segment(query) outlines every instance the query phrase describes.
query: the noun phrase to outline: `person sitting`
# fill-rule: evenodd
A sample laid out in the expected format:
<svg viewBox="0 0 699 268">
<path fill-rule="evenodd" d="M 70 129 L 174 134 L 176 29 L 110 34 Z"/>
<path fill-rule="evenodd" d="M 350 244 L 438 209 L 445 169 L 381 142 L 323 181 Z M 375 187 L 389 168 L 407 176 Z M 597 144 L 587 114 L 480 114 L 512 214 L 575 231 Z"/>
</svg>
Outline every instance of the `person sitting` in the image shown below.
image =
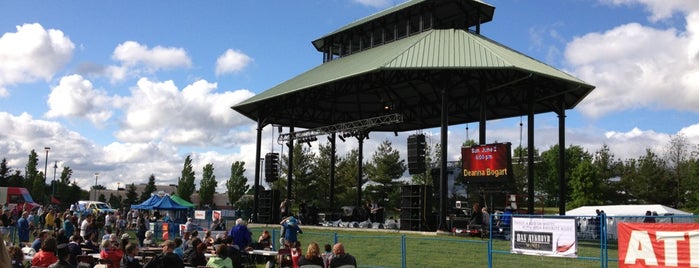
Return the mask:
<svg viewBox="0 0 699 268">
<path fill-rule="evenodd" d="M 88 239 L 83 243 L 82 247 L 85 248 L 88 253 L 98 253 L 99 251 L 99 247 L 94 241 L 96 234 L 97 233 L 93 232 L 88 235 Z"/>
<path fill-rule="evenodd" d="M 210 229 L 205 232 L 205 236 L 204 239 L 201 240 L 208 245 L 213 245 L 215 240 Z"/>
<path fill-rule="evenodd" d="M 102 250 L 100 253 L 100 259 L 109 261 L 108 268 L 117 268 L 124 254 L 119 246 L 117 242 L 109 240 L 104 240 L 102 243 Z"/>
<path fill-rule="evenodd" d="M 356 260 L 353 256 L 348 253 L 346 253 L 344 247 L 342 243 L 338 243 L 333 246 L 333 256 L 330 261 L 329 266 L 329 268 L 336 268 L 345 265 L 351 265 L 355 267 L 357 266 Z"/>
<path fill-rule="evenodd" d="M 72 268 L 76 266 L 74 266 L 68 262 L 70 257 L 70 254 L 68 249 L 67 244 L 63 243 L 58 245 L 56 251 L 57 256 L 58 260 L 57 262 L 47 267 L 52 268 Z"/>
<path fill-rule="evenodd" d="M 24 268 L 24 254 L 19 246 L 13 246 L 8 248 L 9 257 L 10 257 L 12 264 L 11 262 L 11 267 L 14 268 Z M 4 244 L 4 241 L 1 242 Z"/>
<path fill-rule="evenodd" d="M 55 237 L 47 237 L 43 242 L 39 252 L 34 255 L 32 261 L 32 266 L 40 266 L 47 267 L 52 264 L 57 262 L 58 260 L 55 253 L 57 245 Z"/>
<path fill-rule="evenodd" d="M 233 267 L 233 263 L 231 259 L 231 258 L 228 257 L 228 246 L 224 245 L 225 244 L 220 244 L 215 247 L 215 255 L 210 258 L 206 264 L 207 267 L 216 268 L 229 268 Z"/>
<path fill-rule="evenodd" d="M 474 203 L 473 206 L 471 213 L 470 224 L 473 225 L 482 225 L 483 223 L 483 216 L 480 208 L 479 203 Z"/>
<path fill-rule="evenodd" d="M 51 232 L 49 230 L 45 229 L 43 229 L 35 239 L 31 245 L 31 247 L 36 251 L 34 252 L 39 252 L 43 243 L 43 241 L 50 236 L 51 236 Z"/>
<path fill-rule="evenodd" d="M 291 258 L 293 266 L 294 267 L 299 267 L 299 265 L 298 263 L 300 259 L 302 254 L 301 249 L 301 242 L 297 241 L 296 241 L 290 249 Z"/>
<path fill-rule="evenodd" d="M 207 244 L 202 242 L 195 242 L 197 241 L 193 242 L 193 248 L 189 250 L 192 252 L 186 257 L 185 261 L 189 263 L 192 266 L 206 266 L 207 262 L 206 258 L 205 253 L 207 249 Z"/>
<path fill-rule="evenodd" d="M 142 266 L 139 261 L 136 257 L 138 255 L 139 249 L 138 245 L 134 243 L 128 243 L 125 248 L 126 250 L 124 255 L 121 260 L 119 264 L 121 268 L 142 268 Z"/>
<path fill-rule="evenodd" d="M 155 246 L 155 241 L 153 237 L 153 232 L 150 230 L 149 230 L 145 232 L 145 237 L 143 240 L 143 246 Z"/>
<path fill-rule="evenodd" d="M 332 259 L 333 255 L 332 250 L 332 246 L 329 244 L 325 244 L 324 247 L 325 252 L 321 254 L 322 259 L 324 264 L 323 267 L 329 267 L 330 260 Z"/>
<path fill-rule="evenodd" d="M 315 242 L 311 242 L 308 247 L 307 250 L 306 254 L 302 256 L 301 257 L 298 262 L 299 267 L 300 266 L 307 265 L 318 265 L 324 267 L 325 267 L 325 265 L 323 259 L 320 254 L 319 245 Z"/>
<path fill-rule="evenodd" d="M 176 237 L 174 240 L 175 244 L 175 248 L 173 252 L 175 254 L 184 260 L 184 251 L 183 242 L 181 238 L 180 237 Z"/>
<path fill-rule="evenodd" d="M 82 250 L 81 246 L 82 238 L 79 234 L 74 234 L 71 238 L 71 242 L 67 244 L 69 253 L 70 254 L 69 263 L 73 265 L 73 266 L 77 266 L 77 256 L 82 255 Z"/>
<path fill-rule="evenodd" d="M 271 249 L 271 236 L 268 230 L 264 230 L 258 239 L 258 249 L 262 249 L 267 250 Z"/>
<path fill-rule="evenodd" d="M 145 265 L 145 268 L 158 268 L 162 267 L 169 268 L 183 268 L 184 264 L 183 260 L 173 252 L 176 246 L 174 241 L 170 240 L 166 240 L 159 245 L 163 248 L 163 253 L 157 256 Z"/>
</svg>

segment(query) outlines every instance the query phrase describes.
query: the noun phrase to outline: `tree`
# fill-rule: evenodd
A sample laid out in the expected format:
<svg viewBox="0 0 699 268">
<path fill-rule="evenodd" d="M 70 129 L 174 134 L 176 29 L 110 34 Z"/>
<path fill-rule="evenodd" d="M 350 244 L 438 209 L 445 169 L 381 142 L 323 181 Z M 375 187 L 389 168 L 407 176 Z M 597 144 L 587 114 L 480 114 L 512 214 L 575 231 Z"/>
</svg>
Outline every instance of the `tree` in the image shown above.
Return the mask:
<svg viewBox="0 0 699 268">
<path fill-rule="evenodd" d="M 70 184 L 70 180 L 73 172 L 71 168 L 67 166 L 64 166 L 59 179 L 59 182 L 66 185 Z"/>
<path fill-rule="evenodd" d="M 631 203 L 672 205 L 674 202 L 674 191 L 675 183 L 669 178 L 665 161 L 660 158 L 650 149 L 646 149 L 646 154 L 636 159 L 627 160 L 625 164 L 621 182 L 626 195 L 626 199 Z"/>
<path fill-rule="evenodd" d="M 683 186 L 680 182 L 687 181 L 691 178 L 687 176 L 689 165 L 688 167 L 689 149 L 690 145 L 686 136 L 682 134 L 671 137 L 669 146 L 665 152 L 668 166 L 672 171 L 670 175 L 676 183 L 675 202 L 672 206 L 678 207 L 685 203 L 685 197 L 683 189 L 682 191 Z"/>
<path fill-rule="evenodd" d="M 330 189 L 330 171 L 331 163 L 330 161 L 333 153 L 329 141 L 328 143 L 319 145 L 319 154 L 315 157 L 314 162 L 315 163 L 311 168 L 311 173 L 315 179 L 312 186 L 314 189 L 311 194 L 316 196 L 310 200 L 316 201 L 320 205 L 329 205 Z M 335 154 L 335 166 L 340 161 L 339 157 Z"/>
<path fill-rule="evenodd" d="M 0 187 L 5 187 L 9 186 L 9 181 L 11 169 L 7 166 L 7 163 L 6 158 L 3 158 L 1 163 L 0 161 Z"/>
<path fill-rule="evenodd" d="M 200 183 L 200 188 L 199 192 L 200 202 L 201 206 L 209 205 L 213 205 L 213 199 L 217 184 L 216 178 L 214 174 L 214 167 L 212 163 L 208 163 L 203 169 L 202 179 Z"/>
<path fill-rule="evenodd" d="M 123 203 L 125 207 L 129 207 L 132 205 L 137 204 L 137 200 L 138 196 L 134 183 L 126 186 L 127 190 L 126 197 Z"/>
<path fill-rule="evenodd" d="M 602 182 L 594 165 L 593 165 L 591 157 L 586 157 L 580 164 L 573 169 L 569 182 L 571 197 L 570 207 L 574 208 L 586 205 L 598 205 L 602 203 L 602 198 L 600 188 Z"/>
<path fill-rule="evenodd" d="M 191 156 L 188 155 L 185 160 L 181 174 L 181 176 L 178 180 L 177 195 L 182 198 L 190 202 L 191 202 L 191 196 L 195 191 L 195 174 L 192 163 Z"/>
<path fill-rule="evenodd" d="M 295 143 L 292 151 L 293 155 L 292 193 L 292 196 L 287 198 L 294 198 L 302 201 L 305 200 L 312 200 L 313 196 L 312 191 L 316 190 L 313 187 L 315 178 L 311 172 L 313 170 L 315 154 L 310 151 L 310 148 L 304 146 L 299 143 Z M 284 155 L 281 158 L 281 174 L 283 174 L 279 180 L 278 186 L 285 185 L 287 180 L 289 171 L 288 166 L 288 156 Z"/>
<path fill-rule="evenodd" d="M 115 195 L 114 195 L 110 193 L 110 195 L 108 201 L 108 202 L 112 208 L 121 208 L 122 206 L 122 200 L 121 196 Z"/>
<path fill-rule="evenodd" d="M 353 149 L 342 157 L 342 160 L 338 162 L 335 188 L 337 204 L 355 204 L 358 166 L 358 149 Z M 364 185 L 367 181 L 363 173 L 361 184 Z M 366 173 L 365 169 L 364 173 Z"/>
<path fill-rule="evenodd" d="M 436 144 L 432 146 L 428 143 L 425 147 L 425 166 L 426 168 L 424 173 L 416 174 L 412 174 L 412 183 L 420 185 L 430 184 L 432 179 L 431 175 L 432 169 L 439 165 L 439 159 L 441 159 L 441 153 L 440 144 Z"/>
<path fill-rule="evenodd" d="M 603 198 L 603 203 L 610 204 L 620 204 L 625 201 L 620 193 L 621 191 L 619 182 L 623 168 L 623 164 L 620 160 L 615 158 L 613 154 L 610 151 L 610 149 L 605 143 L 602 148 L 594 153 L 593 165 L 594 165 L 601 180 L 600 191 Z"/>
<path fill-rule="evenodd" d="M 405 160 L 401 159 L 398 150 L 392 148 L 390 141 L 385 140 L 377 149 L 374 153 L 371 162 L 368 162 L 365 167 L 367 176 L 369 180 L 380 185 L 374 199 L 385 201 L 388 197 L 388 195 L 396 191 L 395 183 L 397 179 L 400 179 L 406 170 Z"/>
<path fill-rule="evenodd" d="M 44 175 L 43 173 L 38 172 L 37 168 L 38 162 L 38 156 L 34 150 L 31 150 L 25 171 L 25 179 L 31 187 L 28 187 L 31 194 L 34 200 L 38 203 L 45 203 L 45 187 L 46 187 Z"/>
<path fill-rule="evenodd" d="M 157 189 L 155 183 L 155 177 L 152 173 L 149 177 L 148 182 L 145 187 L 142 193 L 141 194 L 138 202 L 140 203 L 143 202 L 151 197 L 152 193 L 154 193 Z"/>
<path fill-rule="evenodd" d="M 237 161 L 231 164 L 231 173 L 230 177 L 226 183 L 227 192 L 228 198 L 230 204 L 236 204 L 244 194 L 248 191 L 249 187 L 247 184 L 247 179 L 244 175 L 245 171 L 245 162 L 241 161 Z"/>
</svg>

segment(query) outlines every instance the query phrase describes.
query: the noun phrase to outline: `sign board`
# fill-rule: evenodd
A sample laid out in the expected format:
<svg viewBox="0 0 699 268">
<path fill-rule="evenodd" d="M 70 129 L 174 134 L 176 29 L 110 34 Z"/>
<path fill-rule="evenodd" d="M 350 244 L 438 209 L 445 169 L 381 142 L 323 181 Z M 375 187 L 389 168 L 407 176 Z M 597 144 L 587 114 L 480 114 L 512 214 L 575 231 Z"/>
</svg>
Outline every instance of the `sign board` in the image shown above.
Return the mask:
<svg viewBox="0 0 699 268">
<path fill-rule="evenodd" d="M 212 221 L 216 221 L 216 222 L 221 220 L 221 215 L 222 217 L 221 210 L 213 210 L 212 213 Z"/>
<path fill-rule="evenodd" d="M 464 178 L 469 182 L 474 182 L 483 183 L 481 182 L 494 183 L 504 182 L 513 177 L 512 176 L 511 143 L 498 143 L 494 144 L 479 145 L 468 147 L 462 147 L 462 169 Z"/>
<path fill-rule="evenodd" d="M 699 223 L 633 223 L 619 222 L 617 227 L 618 241 L 619 267 L 699 267 L 699 227 Z"/>
<path fill-rule="evenodd" d="M 515 253 L 542 256 L 571 257 L 577 257 L 577 246 L 575 218 L 571 217 L 561 218 L 543 218 L 513 217 L 512 222 L 511 252 Z"/>
<path fill-rule="evenodd" d="M 194 219 L 203 220 L 207 219 L 206 218 L 206 211 L 204 210 L 195 210 L 194 213 Z"/>
</svg>

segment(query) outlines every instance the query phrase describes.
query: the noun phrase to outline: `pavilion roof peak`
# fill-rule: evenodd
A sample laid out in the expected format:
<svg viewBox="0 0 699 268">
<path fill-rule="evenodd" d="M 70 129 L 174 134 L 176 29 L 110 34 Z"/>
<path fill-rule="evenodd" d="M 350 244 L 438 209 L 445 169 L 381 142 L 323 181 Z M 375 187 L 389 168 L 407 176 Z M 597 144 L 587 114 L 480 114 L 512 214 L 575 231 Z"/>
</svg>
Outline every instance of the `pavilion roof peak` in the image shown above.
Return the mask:
<svg viewBox="0 0 699 268">
<path fill-rule="evenodd" d="M 350 23 L 324 36 L 311 42 L 319 52 L 324 53 L 324 62 L 382 45 L 432 29 L 455 29 L 468 30 L 475 26 L 475 32 L 480 32 L 480 24 L 492 21 L 495 7 L 478 0 L 411 0 Z"/>
</svg>

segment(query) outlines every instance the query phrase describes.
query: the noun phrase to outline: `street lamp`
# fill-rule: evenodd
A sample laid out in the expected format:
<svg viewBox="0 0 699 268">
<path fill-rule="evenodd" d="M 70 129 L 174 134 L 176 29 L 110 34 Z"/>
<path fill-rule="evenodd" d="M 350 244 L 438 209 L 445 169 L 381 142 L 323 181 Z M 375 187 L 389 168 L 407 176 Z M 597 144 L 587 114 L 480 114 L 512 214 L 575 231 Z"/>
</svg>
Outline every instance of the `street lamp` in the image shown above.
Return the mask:
<svg viewBox="0 0 699 268">
<path fill-rule="evenodd" d="M 44 147 L 46 153 L 45 156 L 45 164 L 44 177 L 44 181 L 46 181 L 47 168 L 48 152 L 49 154 L 50 147 Z"/>
<path fill-rule="evenodd" d="M 54 166 L 54 177 L 52 183 L 52 196 L 55 196 L 56 180 L 57 161 L 55 161 Z"/>
<path fill-rule="evenodd" d="M 93 199 L 95 202 L 97 199 L 97 188 L 96 188 L 98 177 L 99 177 L 99 173 L 94 173 L 95 177 L 95 183 L 93 187 L 94 196 Z"/>
</svg>

